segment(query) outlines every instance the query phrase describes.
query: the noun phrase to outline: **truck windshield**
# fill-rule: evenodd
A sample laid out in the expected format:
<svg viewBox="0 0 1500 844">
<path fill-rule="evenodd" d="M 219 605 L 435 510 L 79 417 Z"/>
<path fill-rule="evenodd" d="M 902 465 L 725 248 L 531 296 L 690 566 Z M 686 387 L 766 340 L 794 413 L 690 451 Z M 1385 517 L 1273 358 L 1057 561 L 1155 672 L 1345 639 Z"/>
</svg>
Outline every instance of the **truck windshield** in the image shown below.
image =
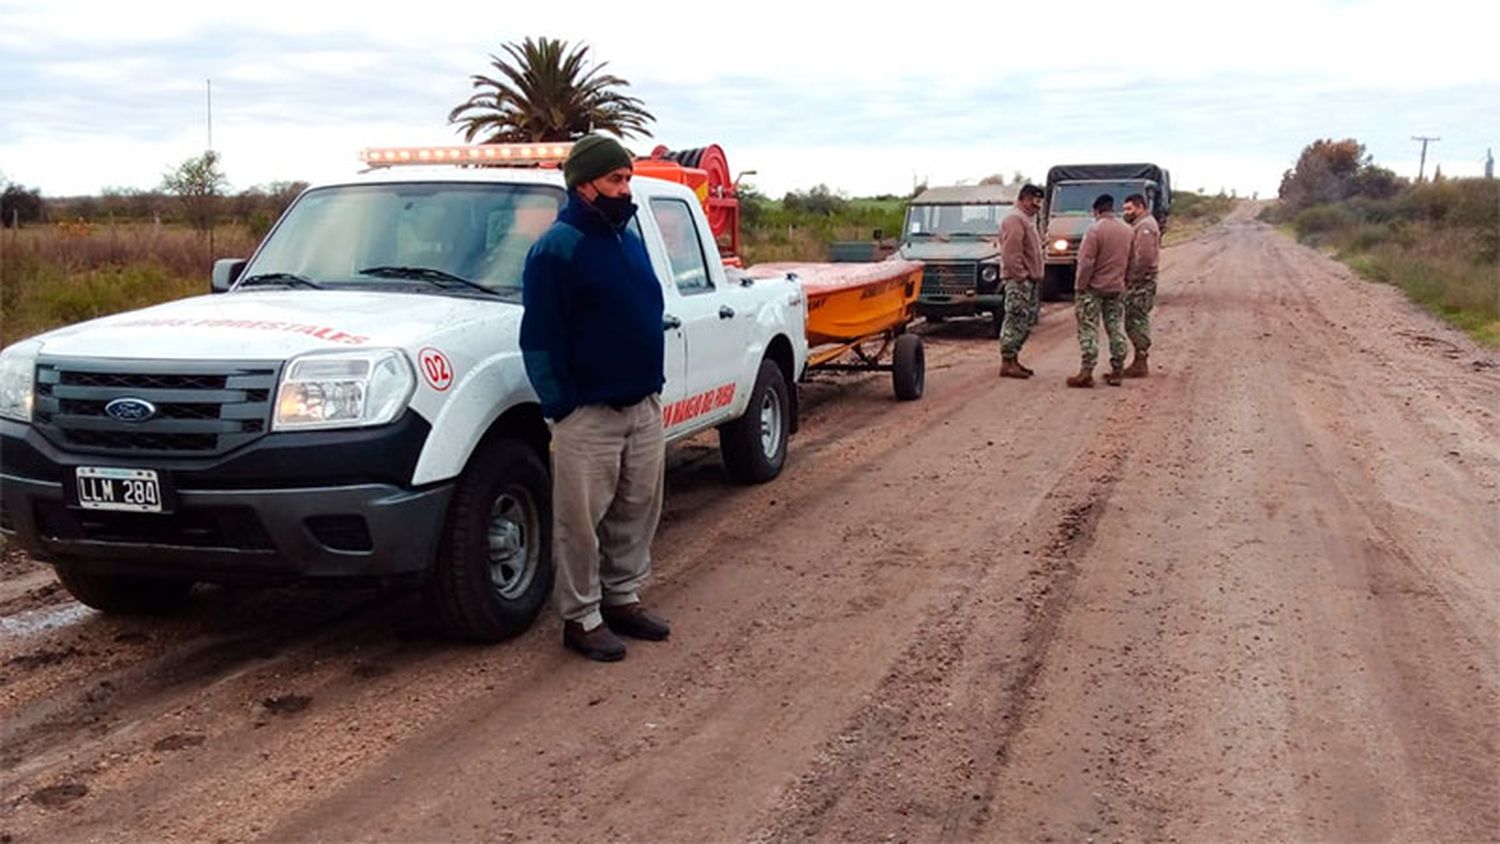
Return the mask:
<svg viewBox="0 0 1500 844">
<path fill-rule="evenodd" d="M 908 208 L 905 226 L 906 239 L 911 240 L 929 237 L 989 237 L 997 234 L 1001 219 L 1012 210 L 1012 204 L 945 204 L 941 205 L 912 205 Z"/>
<path fill-rule="evenodd" d="M 529 248 L 552 223 L 565 197 L 560 189 L 543 185 L 424 183 L 324 187 L 307 193 L 294 204 L 245 272 L 244 277 L 299 277 L 326 287 L 353 283 L 362 286 L 402 285 L 410 286 L 426 277 L 456 279 L 456 284 L 430 287 L 435 290 L 473 290 L 465 281 L 500 294 L 517 294 L 521 290 L 524 261 Z"/>
<path fill-rule="evenodd" d="M 1132 194 L 1141 193 L 1151 204 L 1154 191 L 1148 190 L 1149 184 L 1143 181 L 1093 181 L 1089 182 L 1059 184 L 1054 188 L 1048 214 L 1090 214 L 1096 197 L 1109 193 L 1114 199 L 1114 209 L 1117 214 L 1122 211 L 1125 198 Z"/>
</svg>

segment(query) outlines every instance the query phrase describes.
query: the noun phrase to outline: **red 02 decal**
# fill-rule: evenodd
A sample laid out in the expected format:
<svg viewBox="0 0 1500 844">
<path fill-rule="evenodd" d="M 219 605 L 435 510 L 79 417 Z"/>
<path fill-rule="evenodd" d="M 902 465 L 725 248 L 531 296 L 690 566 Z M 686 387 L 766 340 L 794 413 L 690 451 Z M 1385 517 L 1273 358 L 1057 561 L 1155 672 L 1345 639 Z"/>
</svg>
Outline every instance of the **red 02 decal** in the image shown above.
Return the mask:
<svg viewBox="0 0 1500 844">
<path fill-rule="evenodd" d="M 448 358 L 440 351 L 429 347 L 419 350 L 419 368 L 424 378 L 433 389 L 439 391 L 446 391 L 453 381 L 454 373 Z"/>
</svg>

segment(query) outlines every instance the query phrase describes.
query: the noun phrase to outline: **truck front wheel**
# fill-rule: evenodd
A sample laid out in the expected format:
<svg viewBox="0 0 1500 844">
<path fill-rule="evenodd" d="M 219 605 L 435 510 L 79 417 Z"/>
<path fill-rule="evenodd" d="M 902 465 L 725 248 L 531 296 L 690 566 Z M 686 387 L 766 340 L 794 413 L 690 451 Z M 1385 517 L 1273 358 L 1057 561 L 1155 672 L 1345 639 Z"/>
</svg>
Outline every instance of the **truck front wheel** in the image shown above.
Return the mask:
<svg viewBox="0 0 1500 844">
<path fill-rule="evenodd" d="M 179 608 L 185 601 L 193 585 L 191 580 L 166 579 L 110 574 L 89 571 L 59 560 L 55 566 L 56 575 L 64 587 L 75 599 L 88 606 L 106 613 L 125 615 L 161 615 Z"/>
<path fill-rule="evenodd" d="M 777 477 L 785 461 L 790 430 L 790 409 L 789 388 L 780 367 L 772 360 L 762 360 L 746 412 L 739 418 L 720 427 L 720 446 L 726 470 L 731 479 L 740 483 L 761 483 Z"/>
<path fill-rule="evenodd" d="M 503 640 L 525 631 L 534 621 L 551 591 L 553 572 L 551 562 L 551 485 L 547 468 L 533 449 L 515 439 L 488 440 L 475 453 L 457 483 L 435 569 L 426 583 L 426 598 L 445 630 L 456 637 L 487 642 Z"/>
</svg>

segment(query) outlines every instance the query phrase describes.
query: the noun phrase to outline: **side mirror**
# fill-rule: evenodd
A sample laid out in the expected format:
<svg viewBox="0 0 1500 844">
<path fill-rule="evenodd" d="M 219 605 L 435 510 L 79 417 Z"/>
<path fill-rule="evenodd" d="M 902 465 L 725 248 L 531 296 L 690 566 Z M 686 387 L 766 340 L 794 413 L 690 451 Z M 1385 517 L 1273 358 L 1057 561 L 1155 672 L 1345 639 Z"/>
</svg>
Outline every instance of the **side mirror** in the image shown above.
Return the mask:
<svg viewBox="0 0 1500 844">
<path fill-rule="evenodd" d="M 227 292 L 238 279 L 247 263 L 246 259 L 226 258 L 215 261 L 213 268 L 211 280 L 211 293 L 217 293 Z"/>
</svg>

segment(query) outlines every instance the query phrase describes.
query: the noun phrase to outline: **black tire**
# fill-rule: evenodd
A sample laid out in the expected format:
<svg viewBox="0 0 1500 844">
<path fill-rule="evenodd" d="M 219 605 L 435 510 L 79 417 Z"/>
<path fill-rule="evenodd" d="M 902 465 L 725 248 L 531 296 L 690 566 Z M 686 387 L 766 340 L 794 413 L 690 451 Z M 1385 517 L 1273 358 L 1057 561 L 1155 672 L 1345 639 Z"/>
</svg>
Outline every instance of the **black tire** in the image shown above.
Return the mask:
<svg viewBox="0 0 1500 844">
<path fill-rule="evenodd" d="M 921 398 L 925 387 L 925 354 L 921 338 L 912 334 L 902 334 L 896 338 L 893 355 L 893 365 L 892 372 L 894 393 L 899 400 L 908 401 Z"/>
<path fill-rule="evenodd" d="M 773 360 L 762 360 L 745 413 L 740 418 L 719 427 L 720 447 L 727 474 L 734 482 L 750 484 L 769 481 L 779 474 L 785 462 L 790 431 L 790 414 L 792 410 L 788 385 L 780 368 Z"/>
<path fill-rule="evenodd" d="M 552 586 L 551 536 L 552 532 L 551 479 L 546 465 L 533 449 L 518 440 L 502 438 L 487 441 L 478 448 L 457 483 L 435 566 L 425 584 L 426 599 L 445 632 L 455 637 L 482 642 L 496 642 L 528 630 L 546 601 Z"/>
<path fill-rule="evenodd" d="M 1076 265 L 1050 265 L 1045 267 L 1040 298 L 1044 301 L 1057 301 L 1073 298 Z"/>
<path fill-rule="evenodd" d="M 931 314 L 926 317 L 927 322 L 931 324 L 941 324 L 945 322 L 946 318 L 944 314 Z"/>
<path fill-rule="evenodd" d="M 125 615 L 163 615 L 181 608 L 194 584 L 192 580 L 154 578 L 93 572 L 59 561 L 55 566 L 56 575 L 67 591 L 81 603 L 106 613 Z"/>
</svg>

